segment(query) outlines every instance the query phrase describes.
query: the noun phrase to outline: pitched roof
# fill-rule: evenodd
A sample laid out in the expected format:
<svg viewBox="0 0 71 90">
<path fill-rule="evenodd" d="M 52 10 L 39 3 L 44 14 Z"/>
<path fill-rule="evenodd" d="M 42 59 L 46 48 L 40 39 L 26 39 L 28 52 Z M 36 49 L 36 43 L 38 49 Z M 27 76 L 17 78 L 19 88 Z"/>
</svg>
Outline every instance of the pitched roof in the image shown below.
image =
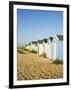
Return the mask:
<svg viewBox="0 0 71 90">
<path fill-rule="evenodd" d="M 37 44 L 37 41 L 32 41 L 32 44 Z"/>
<path fill-rule="evenodd" d="M 49 38 L 51 41 L 52 43 L 53 37 L 49 37 Z"/>
<path fill-rule="evenodd" d="M 63 35 L 56 35 L 59 40 L 63 40 Z"/>
<path fill-rule="evenodd" d="M 49 39 L 45 38 L 42 40 L 46 43 L 49 41 L 47 40 Z"/>
<path fill-rule="evenodd" d="M 38 43 L 41 44 L 43 43 L 43 40 L 38 40 Z"/>
</svg>

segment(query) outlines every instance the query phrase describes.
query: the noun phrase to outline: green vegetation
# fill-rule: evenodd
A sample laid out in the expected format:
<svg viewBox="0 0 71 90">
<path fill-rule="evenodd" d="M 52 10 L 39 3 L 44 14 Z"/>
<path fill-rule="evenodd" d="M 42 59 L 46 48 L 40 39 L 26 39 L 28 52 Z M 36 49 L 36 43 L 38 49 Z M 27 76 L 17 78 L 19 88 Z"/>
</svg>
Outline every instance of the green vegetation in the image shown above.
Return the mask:
<svg viewBox="0 0 71 90">
<path fill-rule="evenodd" d="M 22 53 L 23 54 L 22 50 L 18 50 L 17 49 L 18 53 Z"/>
<path fill-rule="evenodd" d="M 25 51 L 30 51 L 28 49 L 24 48 L 22 49 Z"/>
<path fill-rule="evenodd" d="M 44 52 L 43 54 L 39 56 L 46 58 L 47 57 L 45 53 Z"/>
<path fill-rule="evenodd" d="M 26 54 L 22 49 L 21 49 L 16 50 L 19 52 L 17 53 Z"/>
<path fill-rule="evenodd" d="M 57 59 L 52 62 L 54 64 L 63 64 L 63 60 L 61 60 Z"/>
<path fill-rule="evenodd" d="M 36 51 L 32 50 L 29 52 L 34 53 L 38 53 Z"/>
</svg>

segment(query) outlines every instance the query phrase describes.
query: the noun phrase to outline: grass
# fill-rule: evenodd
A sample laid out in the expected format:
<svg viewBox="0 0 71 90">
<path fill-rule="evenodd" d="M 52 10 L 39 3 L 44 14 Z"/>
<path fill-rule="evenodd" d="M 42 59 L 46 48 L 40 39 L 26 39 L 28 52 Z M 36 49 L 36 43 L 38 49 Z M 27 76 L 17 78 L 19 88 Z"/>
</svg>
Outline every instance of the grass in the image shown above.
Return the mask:
<svg viewBox="0 0 71 90">
<path fill-rule="evenodd" d="M 22 50 L 26 51 L 30 51 L 28 49 L 25 48 Z"/>
<path fill-rule="evenodd" d="M 46 58 L 47 57 L 45 53 L 44 52 L 43 54 L 39 56 Z"/>
<path fill-rule="evenodd" d="M 32 50 L 29 52 L 34 53 L 38 53 L 36 51 Z"/>
<path fill-rule="evenodd" d="M 27 53 L 23 52 L 22 48 L 21 50 L 18 49 L 18 51 L 17 49 L 18 53 L 25 54 Z"/>
<path fill-rule="evenodd" d="M 52 62 L 54 64 L 63 64 L 63 60 L 61 60 L 57 59 Z"/>
<path fill-rule="evenodd" d="M 22 50 L 17 50 L 18 52 L 23 54 Z"/>
<path fill-rule="evenodd" d="M 31 53 L 36 53 L 38 52 L 33 50 L 29 51 L 28 49 L 24 48 L 20 48 L 16 50 L 18 51 L 18 52 L 22 54 L 27 54 L 24 52 L 28 52 L 27 51 Z"/>
</svg>

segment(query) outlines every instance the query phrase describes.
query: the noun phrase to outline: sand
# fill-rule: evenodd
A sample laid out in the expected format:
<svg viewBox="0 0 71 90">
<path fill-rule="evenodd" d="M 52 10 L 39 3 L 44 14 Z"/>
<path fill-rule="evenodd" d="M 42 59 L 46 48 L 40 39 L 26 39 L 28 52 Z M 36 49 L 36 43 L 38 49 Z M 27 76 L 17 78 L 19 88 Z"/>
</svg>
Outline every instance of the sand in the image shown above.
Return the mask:
<svg viewBox="0 0 71 90">
<path fill-rule="evenodd" d="M 52 79 L 63 78 L 63 64 L 52 64 L 52 61 L 47 58 L 41 57 L 40 58 L 37 54 L 31 53 L 29 53 L 28 51 L 23 54 L 19 53 L 17 55 L 17 80 L 32 80 L 47 79 Z"/>
</svg>

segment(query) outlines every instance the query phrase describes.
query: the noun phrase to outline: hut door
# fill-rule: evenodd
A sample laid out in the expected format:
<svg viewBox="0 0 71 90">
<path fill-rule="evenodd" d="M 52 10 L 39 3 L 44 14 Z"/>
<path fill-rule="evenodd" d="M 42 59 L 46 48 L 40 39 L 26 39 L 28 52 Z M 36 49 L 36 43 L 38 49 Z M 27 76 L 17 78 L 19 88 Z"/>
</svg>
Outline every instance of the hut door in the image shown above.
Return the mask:
<svg viewBox="0 0 71 90">
<path fill-rule="evenodd" d="M 51 48 L 51 59 L 54 59 L 54 45 L 52 43 Z"/>
</svg>

